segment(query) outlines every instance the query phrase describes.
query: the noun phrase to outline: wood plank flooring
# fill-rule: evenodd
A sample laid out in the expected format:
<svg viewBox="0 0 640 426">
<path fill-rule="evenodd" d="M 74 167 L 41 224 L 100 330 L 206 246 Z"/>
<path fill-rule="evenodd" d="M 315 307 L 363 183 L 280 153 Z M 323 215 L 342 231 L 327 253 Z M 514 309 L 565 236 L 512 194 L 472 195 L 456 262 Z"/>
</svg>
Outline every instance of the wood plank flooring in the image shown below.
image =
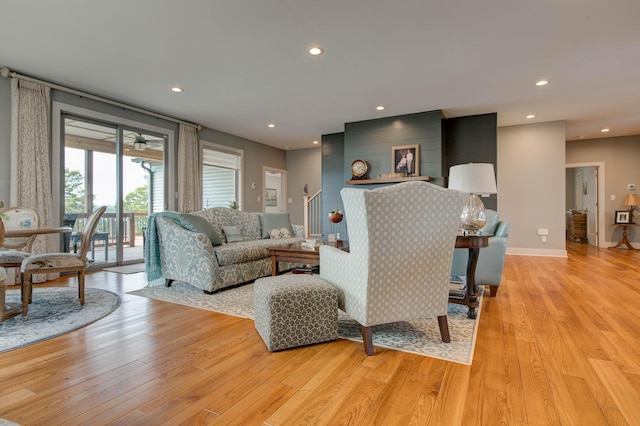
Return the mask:
<svg viewBox="0 0 640 426">
<path fill-rule="evenodd" d="M 157 425 L 161 424 L 288 425 L 501 425 L 640 425 L 640 282 L 640 251 L 598 249 L 590 246 L 569 243 L 569 259 L 519 256 L 507 256 L 503 281 L 496 298 L 484 298 L 473 366 L 467 366 L 375 347 L 375 357 L 365 357 L 361 344 L 343 340 L 269 354 L 254 328 L 253 321 L 125 294 L 145 285 L 144 274 L 93 273 L 87 276 L 87 286 L 110 290 L 123 296 L 123 304 L 111 315 L 80 330 L 18 350 L 0 354 L 0 417 L 26 425 Z M 75 278 L 63 278 L 46 285 L 75 286 Z"/>
</svg>

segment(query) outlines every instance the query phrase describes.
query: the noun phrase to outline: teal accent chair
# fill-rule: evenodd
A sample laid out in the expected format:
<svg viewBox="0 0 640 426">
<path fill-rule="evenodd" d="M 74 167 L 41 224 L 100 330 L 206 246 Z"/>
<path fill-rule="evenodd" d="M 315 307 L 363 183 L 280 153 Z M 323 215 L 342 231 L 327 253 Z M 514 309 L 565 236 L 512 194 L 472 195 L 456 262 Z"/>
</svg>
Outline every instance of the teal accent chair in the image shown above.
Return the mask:
<svg viewBox="0 0 640 426">
<path fill-rule="evenodd" d="M 498 213 L 495 211 L 487 209 L 487 223 L 480 231 L 494 235 L 489 240 L 489 246 L 484 248 L 480 249 L 476 268 L 475 281 L 478 286 L 485 285 L 490 285 L 490 293 L 492 297 L 496 296 L 498 288 L 501 282 L 507 245 L 507 241 L 510 228 L 510 223 L 505 221 L 500 221 Z M 452 275 L 466 275 L 466 271 L 468 259 L 468 249 L 455 249 L 452 267 Z"/>
</svg>

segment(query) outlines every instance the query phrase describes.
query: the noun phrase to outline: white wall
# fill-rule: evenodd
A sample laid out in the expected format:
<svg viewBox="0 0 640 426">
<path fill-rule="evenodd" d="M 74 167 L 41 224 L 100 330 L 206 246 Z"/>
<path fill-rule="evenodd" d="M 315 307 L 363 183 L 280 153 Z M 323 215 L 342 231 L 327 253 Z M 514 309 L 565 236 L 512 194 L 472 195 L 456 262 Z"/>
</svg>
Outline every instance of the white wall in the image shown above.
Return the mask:
<svg viewBox="0 0 640 426">
<path fill-rule="evenodd" d="M 522 254 L 556 256 L 566 257 L 565 226 L 565 177 L 565 123 L 560 121 L 536 124 L 504 127 L 498 128 L 497 157 L 498 208 L 501 218 L 510 222 L 511 226 L 507 252 L 511 254 Z M 549 235 L 546 243 L 542 243 L 537 233 L 538 228 L 549 229 Z"/>
</svg>

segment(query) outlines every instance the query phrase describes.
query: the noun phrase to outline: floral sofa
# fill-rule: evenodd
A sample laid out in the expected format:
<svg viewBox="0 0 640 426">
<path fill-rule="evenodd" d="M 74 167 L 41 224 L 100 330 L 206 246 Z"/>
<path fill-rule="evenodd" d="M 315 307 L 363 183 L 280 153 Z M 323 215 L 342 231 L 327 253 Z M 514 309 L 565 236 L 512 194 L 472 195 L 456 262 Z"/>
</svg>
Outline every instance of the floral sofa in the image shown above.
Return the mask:
<svg viewBox="0 0 640 426">
<path fill-rule="evenodd" d="M 271 260 L 269 256 L 268 248 L 286 246 L 292 243 L 303 241 L 303 227 L 299 225 L 290 225 L 288 214 L 276 214 L 244 212 L 224 207 L 216 207 L 188 214 L 169 212 L 152 215 L 149 220 L 145 259 L 149 284 L 154 286 L 163 282 L 169 287 L 174 280 L 188 283 L 209 293 L 231 286 L 252 281 L 258 278 L 271 275 Z"/>
</svg>

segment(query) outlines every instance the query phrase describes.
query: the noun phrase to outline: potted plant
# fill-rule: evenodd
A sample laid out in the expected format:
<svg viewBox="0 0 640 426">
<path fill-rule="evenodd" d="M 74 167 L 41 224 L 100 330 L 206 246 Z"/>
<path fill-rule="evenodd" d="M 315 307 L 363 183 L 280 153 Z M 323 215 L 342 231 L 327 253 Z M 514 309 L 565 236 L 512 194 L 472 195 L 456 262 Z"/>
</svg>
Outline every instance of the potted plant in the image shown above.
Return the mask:
<svg viewBox="0 0 640 426">
<path fill-rule="evenodd" d="M 343 217 L 341 210 L 337 209 L 333 209 L 335 210 L 330 211 L 328 215 L 329 221 L 333 223 L 339 223 L 342 221 Z"/>
</svg>

